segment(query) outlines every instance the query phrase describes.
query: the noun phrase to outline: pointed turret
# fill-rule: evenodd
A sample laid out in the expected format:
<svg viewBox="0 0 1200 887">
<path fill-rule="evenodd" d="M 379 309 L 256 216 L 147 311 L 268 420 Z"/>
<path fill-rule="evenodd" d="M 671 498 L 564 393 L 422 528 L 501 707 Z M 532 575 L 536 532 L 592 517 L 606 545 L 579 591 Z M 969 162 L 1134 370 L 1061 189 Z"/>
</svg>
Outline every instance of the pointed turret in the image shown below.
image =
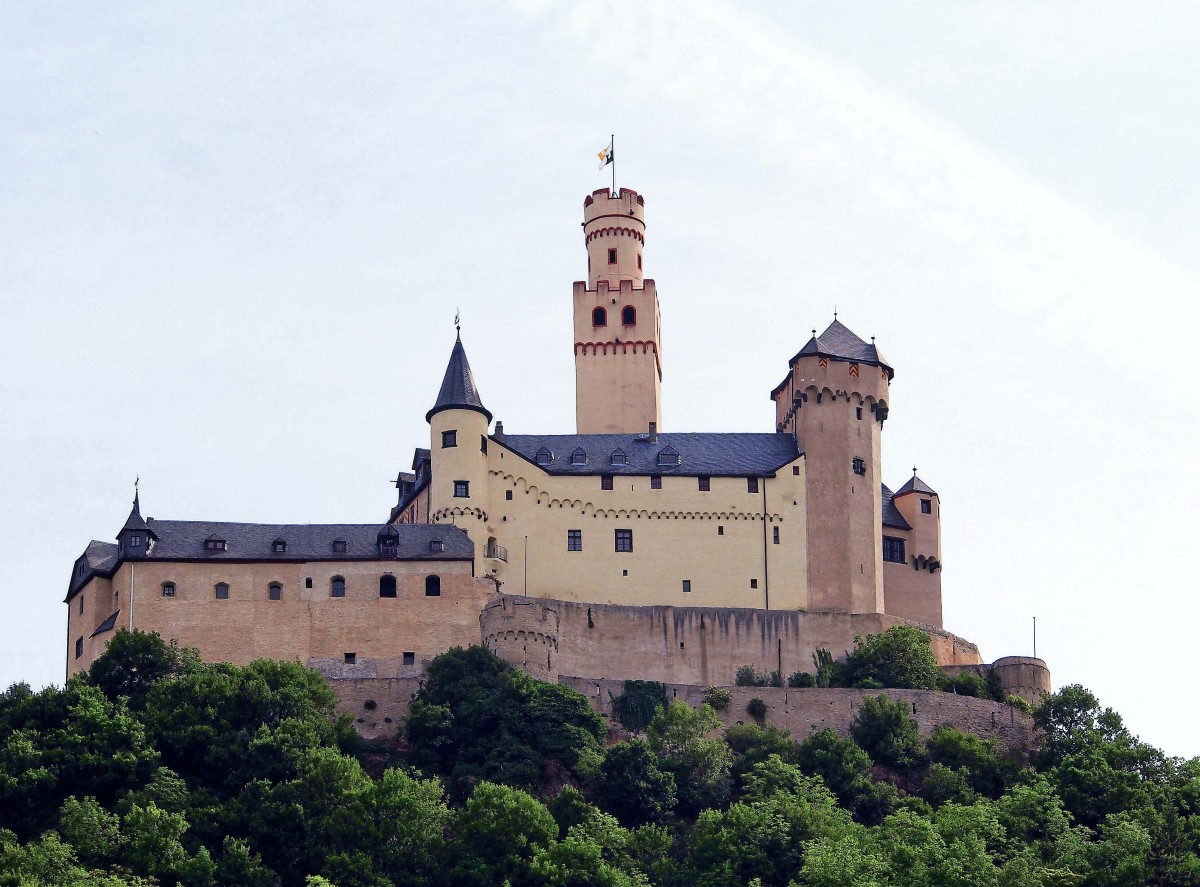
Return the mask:
<svg viewBox="0 0 1200 887">
<path fill-rule="evenodd" d="M 835 318 L 826 330 L 817 337 L 815 329 L 814 334 L 792 360 L 805 356 L 823 356 L 842 360 L 868 363 L 877 365 L 887 370 L 889 380 L 895 374 L 890 366 L 880 353 L 873 340 L 869 344 Z"/>
<path fill-rule="evenodd" d="M 918 493 L 938 497 L 937 492 L 930 487 L 918 477 L 914 470 L 913 476 L 898 490 L 895 495 L 900 496 L 910 493 Z"/>
<path fill-rule="evenodd" d="M 142 517 L 140 510 L 139 495 L 135 484 L 135 495 L 131 511 L 125 523 L 117 535 L 121 556 L 128 557 L 144 556 L 148 551 L 150 540 L 157 538 L 153 531 Z"/>
<path fill-rule="evenodd" d="M 484 415 L 490 424 L 493 415 L 482 404 L 460 336 L 457 336 L 435 405 L 426 415 L 426 420 L 430 421 L 435 414 L 449 409 L 464 409 L 473 410 Z"/>
</svg>

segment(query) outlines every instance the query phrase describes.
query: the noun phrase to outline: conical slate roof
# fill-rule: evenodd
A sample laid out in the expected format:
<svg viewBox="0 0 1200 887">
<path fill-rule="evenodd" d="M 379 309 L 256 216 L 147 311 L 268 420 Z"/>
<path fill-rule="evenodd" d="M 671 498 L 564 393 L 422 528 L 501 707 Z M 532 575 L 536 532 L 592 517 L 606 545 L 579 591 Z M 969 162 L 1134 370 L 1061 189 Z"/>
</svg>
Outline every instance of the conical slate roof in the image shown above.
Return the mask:
<svg viewBox="0 0 1200 887">
<path fill-rule="evenodd" d="M 139 531 L 147 533 L 151 532 L 147 524 L 142 517 L 140 511 L 139 496 L 135 490 L 135 496 L 130 514 L 118 535 L 126 531 Z"/>
<path fill-rule="evenodd" d="M 493 415 L 482 404 L 460 337 L 455 343 L 435 405 L 426 415 L 427 422 L 437 413 L 450 409 L 468 409 L 482 413 L 490 423 Z"/>
<path fill-rule="evenodd" d="M 914 471 L 913 477 L 897 491 L 895 495 L 898 496 L 910 493 L 918 493 L 935 496 L 939 496 L 936 492 L 917 476 Z"/>
<path fill-rule="evenodd" d="M 824 332 L 817 336 L 813 336 L 797 354 L 796 358 L 812 355 L 826 356 L 850 361 L 871 363 L 888 369 L 890 376 L 891 368 L 874 344 L 865 341 L 839 321 L 835 319 Z"/>
</svg>

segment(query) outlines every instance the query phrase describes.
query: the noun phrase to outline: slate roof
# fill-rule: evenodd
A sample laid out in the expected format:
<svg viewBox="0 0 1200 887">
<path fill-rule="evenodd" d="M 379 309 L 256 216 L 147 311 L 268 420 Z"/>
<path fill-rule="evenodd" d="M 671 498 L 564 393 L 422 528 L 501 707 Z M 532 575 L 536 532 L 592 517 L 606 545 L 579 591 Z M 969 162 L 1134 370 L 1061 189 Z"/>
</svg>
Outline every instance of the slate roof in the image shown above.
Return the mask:
<svg viewBox="0 0 1200 887">
<path fill-rule="evenodd" d="M 801 454 L 793 436 L 785 433 L 660 433 L 653 443 L 643 434 L 546 435 L 524 435 L 506 434 L 503 440 L 497 442 L 537 465 L 537 452 L 545 447 L 552 455 L 552 462 L 538 467 L 553 475 L 601 475 L 770 476 Z M 679 464 L 658 464 L 658 453 L 668 449 L 676 450 L 679 456 Z M 587 461 L 583 464 L 572 464 L 571 455 L 576 449 L 583 449 Z M 624 452 L 627 464 L 611 464 L 611 454 L 618 449 Z"/>
<path fill-rule="evenodd" d="M 119 609 L 113 613 L 99 626 L 93 631 L 89 637 L 95 637 L 100 634 L 113 630 L 120 613 Z"/>
<path fill-rule="evenodd" d="M 882 526 L 903 530 L 912 530 L 911 526 L 897 508 L 894 503 L 894 493 L 885 485 L 881 485 L 882 513 Z"/>
<path fill-rule="evenodd" d="M 135 491 L 135 496 L 130 514 L 125 523 L 119 532 L 132 531 L 150 532 L 148 526 L 142 517 L 140 511 L 139 496 Z"/>
<path fill-rule="evenodd" d="M 935 496 L 939 495 L 914 473 L 913 477 L 900 488 L 896 493 L 897 496 L 909 493 L 918 493 Z"/>
<path fill-rule="evenodd" d="M 888 370 L 889 378 L 893 375 L 892 369 L 874 344 L 865 341 L 839 321 L 835 319 L 825 331 L 818 336 L 813 336 L 793 358 L 792 363 L 799 357 L 813 355 L 829 357 L 838 360 L 857 362 L 863 362 L 882 367 Z"/>
<path fill-rule="evenodd" d="M 381 560 L 377 539 L 381 532 L 390 532 L 388 524 L 258 524 L 219 522 L 151 520 L 147 522 L 148 530 L 155 534 L 157 541 L 146 555 L 137 557 L 139 561 L 222 561 Z M 396 560 L 471 560 L 475 554 L 473 544 L 463 529 L 450 525 L 405 524 L 393 528 L 398 536 Z M 95 575 L 111 576 L 120 562 L 118 546 L 92 541 L 85 552 L 88 568 L 82 576 L 74 569 L 66 601 Z M 208 539 L 223 539 L 227 544 L 226 550 L 208 551 L 203 544 Z M 278 538 L 286 541 L 286 552 L 274 553 L 273 544 Z M 333 542 L 340 539 L 346 542 L 346 552 L 333 552 Z M 430 551 L 430 542 L 441 539 L 445 549 L 440 552 Z"/>
<path fill-rule="evenodd" d="M 490 424 L 493 415 L 483 406 L 460 337 L 455 343 L 435 405 L 426 415 L 427 422 L 435 414 L 448 409 L 470 409 L 484 414 Z"/>
</svg>

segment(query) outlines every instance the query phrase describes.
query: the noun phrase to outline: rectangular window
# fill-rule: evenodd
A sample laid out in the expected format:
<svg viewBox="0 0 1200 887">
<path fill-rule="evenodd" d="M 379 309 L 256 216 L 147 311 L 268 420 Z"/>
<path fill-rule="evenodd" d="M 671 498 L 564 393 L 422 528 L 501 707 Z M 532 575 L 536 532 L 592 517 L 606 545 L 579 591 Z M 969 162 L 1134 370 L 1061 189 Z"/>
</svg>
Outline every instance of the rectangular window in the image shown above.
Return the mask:
<svg viewBox="0 0 1200 887">
<path fill-rule="evenodd" d="M 748 493 L 759 493 L 759 479 L 756 477 L 747 478 L 747 489 Z"/>
<path fill-rule="evenodd" d="M 310 590 L 313 586 L 313 581 L 311 577 L 306 577 L 305 582 L 305 587 Z"/>
<path fill-rule="evenodd" d="M 779 527 L 772 527 L 773 537 L 773 544 L 780 544 L 780 532 Z"/>
<path fill-rule="evenodd" d="M 650 478 L 650 488 L 654 490 L 662 489 L 662 479 L 661 475 L 652 475 Z"/>
<path fill-rule="evenodd" d="M 620 552 L 633 552 L 633 534 L 631 529 L 618 529 L 614 531 L 615 535 L 615 551 Z"/>
<path fill-rule="evenodd" d="M 856 419 L 861 420 L 863 416 L 862 409 L 861 407 L 856 407 Z"/>
<path fill-rule="evenodd" d="M 344 598 L 346 593 L 346 586 L 344 578 L 340 577 L 335 577 L 331 579 L 330 596 L 336 598 Z"/>
<path fill-rule="evenodd" d="M 333 551 L 336 553 L 346 553 L 347 549 L 347 543 L 343 540 L 335 540 L 333 544 Z"/>
<path fill-rule="evenodd" d="M 174 597 L 176 593 L 176 588 L 174 584 L 175 583 L 167 582 L 162 584 L 162 596 L 167 597 Z"/>
<path fill-rule="evenodd" d="M 601 475 L 601 490 L 613 490 L 613 476 L 609 475 Z"/>
<path fill-rule="evenodd" d="M 865 461 L 860 457 L 855 457 L 852 461 L 852 468 L 854 473 L 861 476 L 866 474 L 866 470 Z"/>
<path fill-rule="evenodd" d="M 84 640 L 81 635 L 75 642 L 75 658 L 77 659 L 81 657 L 83 652 Z"/>
<path fill-rule="evenodd" d="M 131 547 L 141 547 L 142 543 L 142 536 L 135 534 L 130 536 L 130 541 Z"/>
<path fill-rule="evenodd" d="M 454 497 L 469 497 L 469 482 L 465 480 L 456 480 L 454 483 Z"/>
<path fill-rule="evenodd" d="M 750 582 L 750 588 L 753 589 L 757 589 L 758 585 L 758 583 L 757 579 L 751 579 Z"/>
<path fill-rule="evenodd" d="M 793 466 L 792 471 L 793 475 L 798 475 L 800 474 L 800 470 L 799 466 Z"/>
<path fill-rule="evenodd" d="M 356 664 L 356 652 L 345 652 L 344 655 L 344 664 Z"/>
<path fill-rule="evenodd" d="M 505 497 L 506 501 L 512 501 L 513 497 L 512 490 L 505 490 Z"/>
<path fill-rule="evenodd" d="M 229 598 L 229 586 L 224 583 L 218 583 L 215 587 L 215 598 L 219 600 L 225 600 Z"/>
<path fill-rule="evenodd" d="M 488 451 L 487 446 L 487 437 L 484 435 L 480 435 L 480 447 L 481 453 L 486 455 Z"/>
<path fill-rule="evenodd" d="M 682 580 L 682 591 L 685 593 L 690 593 L 692 589 L 691 588 L 691 580 Z"/>
<path fill-rule="evenodd" d="M 710 491 L 710 478 L 706 476 L 697 477 L 698 483 L 698 491 Z"/>
<path fill-rule="evenodd" d="M 582 551 L 582 534 L 581 530 L 567 530 L 567 551 Z"/>
<path fill-rule="evenodd" d="M 724 535 L 724 529 L 723 525 L 718 525 L 717 529 L 717 533 L 720 537 Z"/>
<path fill-rule="evenodd" d="M 282 589 L 280 584 L 269 584 L 268 593 L 269 600 L 276 601 L 281 600 L 282 594 Z"/>
<path fill-rule="evenodd" d="M 79 614 L 84 614 L 84 595 L 80 594 L 79 598 L 78 609 Z"/>
<path fill-rule="evenodd" d="M 901 563 L 905 563 L 905 541 L 903 538 L 883 536 L 883 560 L 886 562 Z"/>
<path fill-rule="evenodd" d="M 446 430 L 442 432 L 442 448 L 452 448 L 457 446 L 457 434 L 456 430 Z"/>
<path fill-rule="evenodd" d="M 927 499 L 920 500 L 921 508 L 921 513 L 926 514 L 931 514 L 932 510 L 932 505 L 931 500 Z"/>
<path fill-rule="evenodd" d="M 608 264 L 617 264 L 617 249 L 608 249 Z"/>
<path fill-rule="evenodd" d="M 402 652 L 403 660 L 403 665 L 408 666 L 415 665 L 415 653 L 410 651 Z"/>
</svg>

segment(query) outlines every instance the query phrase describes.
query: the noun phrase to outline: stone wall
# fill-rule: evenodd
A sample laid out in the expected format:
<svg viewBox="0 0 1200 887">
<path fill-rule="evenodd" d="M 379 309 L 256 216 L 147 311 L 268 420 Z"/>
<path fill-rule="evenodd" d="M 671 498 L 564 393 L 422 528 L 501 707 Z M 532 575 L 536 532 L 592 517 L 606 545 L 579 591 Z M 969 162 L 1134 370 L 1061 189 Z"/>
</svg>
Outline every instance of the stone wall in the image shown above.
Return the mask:
<svg viewBox="0 0 1200 887">
<path fill-rule="evenodd" d="M 906 701 L 923 737 L 944 723 L 984 737 L 995 737 L 1008 746 L 1027 745 L 1032 738 L 1033 724 L 1030 718 L 1010 705 L 937 691 L 732 687 L 733 699 L 727 708 L 718 712 L 726 726 L 754 722 L 745 709 L 752 698 L 761 698 L 767 706 L 765 722 L 788 730 L 798 741 L 821 729 L 828 728 L 847 736 L 850 725 L 864 698 L 883 693 L 891 699 Z M 612 720 L 612 701 L 623 692 L 623 680 L 561 676 L 558 682 L 585 695 L 601 715 Z M 681 699 L 696 708 L 702 703 L 705 686 L 685 684 L 666 684 L 668 699 Z"/>
<path fill-rule="evenodd" d="M 691 607 L 602 605 L 497 594 L 490 600 L 480 616 L 482 643 L 503 658 L 526 669 L 541 679 L 554 680 L 559 674 L 582 674 L 614 679 L 646 679 L 700 685 L 732 685 L 737 667 L 749 664 L 760 670 L 790 672 L 813 670 L 812 655 L 819 648 L 826 648 L 839 658 L 852 648 L 855 635 L 878 634 L 895 625 L 913 624 L 889 615 Z M 970 665 L 982 663 L 977 646 L 942 630 L 920 625 L 931 637 L 933 652 L 940 665 Z"/>
</svg>

